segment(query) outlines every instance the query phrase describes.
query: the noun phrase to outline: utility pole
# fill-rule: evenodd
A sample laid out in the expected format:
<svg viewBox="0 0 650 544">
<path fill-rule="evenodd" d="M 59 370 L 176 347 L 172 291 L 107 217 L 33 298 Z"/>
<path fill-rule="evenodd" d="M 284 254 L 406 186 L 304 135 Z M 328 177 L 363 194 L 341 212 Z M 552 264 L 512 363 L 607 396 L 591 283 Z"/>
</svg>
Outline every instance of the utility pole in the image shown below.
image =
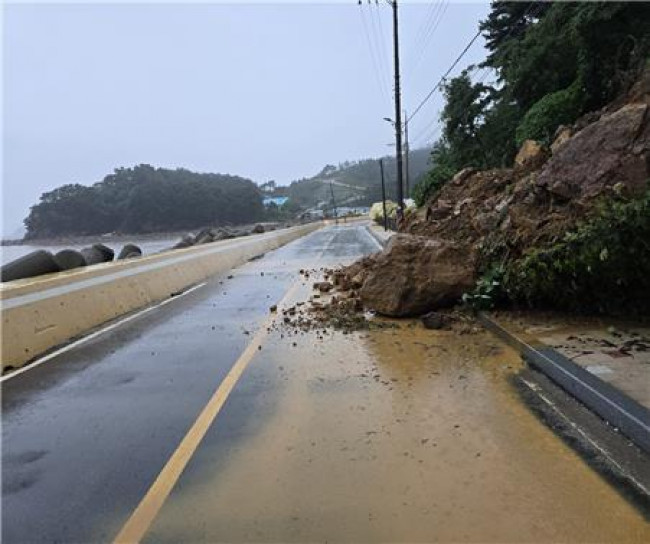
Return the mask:
<svg viewBox="0 0 650 544">
<path fill-rule="evenodd" d="M 398 0 L 389 0 L 393 11 L 393 38 L 394 54 L 395 118 L 396 153 L 397 171 L 397 193 L 398 215 L 401 219 L 404 213 L 403 190 L 403 169 L 401 107 L 400 73 L 399 62 L 399 47 L 398 24 Z"/>
<path fill-rule="evenodd" d="M 381 176 L 382 198 L 383 210 L 383 218 L 384 228 L 386 232 L 388 229 L 388 221 L 386 209 L 386 202 L 385 185 L 384 176 L 383 159 L 379 159 L 379 163 Z"/>
<path fill-rule="evenodd" d="M 332 203 L 334 211 L 335 220 L 335 224 L 338 225 L 338 215 L 335 198 L 334 195 L 332 182 L 330 181 L 329 186 L 330 184 L 330 189 L 331 193 Z"/>
<path fill-rule="evenodd" d="M 406 194 L 406 198 L 410 198 L 410 183 L 409 160 L 410 148 L 409 144 L 408 131 L 408 117 L 405 110 L 404 112 L 404 127 L 405 149 L 405 180 Z"/>
</svg>

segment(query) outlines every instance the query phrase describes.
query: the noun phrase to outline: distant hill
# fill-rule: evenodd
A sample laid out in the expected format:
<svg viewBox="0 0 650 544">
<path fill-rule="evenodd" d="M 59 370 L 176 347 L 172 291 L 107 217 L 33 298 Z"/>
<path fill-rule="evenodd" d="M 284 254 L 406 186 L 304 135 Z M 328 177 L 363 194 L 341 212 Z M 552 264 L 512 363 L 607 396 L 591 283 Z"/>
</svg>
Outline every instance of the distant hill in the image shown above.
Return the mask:
<svg viewBox="0 0 650 544">
<path fill-rule="evenodd" d="M 129 168 L 119 168 L 99 182 L 90 185 L 68 184 L 42 194 L 38 203 L 33 206 L 24 222 L 26 227 L 25 239 L 34 239 L 114 233 L 126 233 L 131 234 L 174 231 L 229 224 L 243 224 L 263 220 L 282 220 L 294 218 L 300 211 L 315 207 L 331 209 L 331 194 L 333 190 L 336 206 L 367 206 L 382 199 L 379 164 L 377 158 L 326 166 L 315 176 L 296 181 L 289 186 L 277 186 L 272 180 L 258 186 L 250 180 L 236 176 L 206 173 L 196 173 L 182 168 L 172 169 L 157 168 L 144 164 Z M 430 149 L 418 149 L 409 154 L 410 185 L 411 189 L 430 168 L 429 161 Z M 394 157 L 384 157 L 384 166 L 387 198 L 396 200 L 396 162 Z M 288 197 L 288 201 L 279 206 L 263 206 L 263 198 Z"/>
<path fill-rule="evenodd" d="M 358 206 L 365 206 L 381 200 L 381 184 L 380 171 L 378 159 L 365 159 L 359 161 L 342 163 L 337 166 L 327 165 L 315 176 L 294 181 L 284 193 L 289 197 L 290 201 L 304 208 L 322 206 L 326 207 L 330 206 L 332 190 L 337 205 Z M 418 149 L 410 152 L 409 157 L 410 186 L 411 190 L 425 173 L 432 167 L 429 163 L 430 149 Z M 396 200 L 396 161 L 394 156 L 383 158 L 387 198 Z"/>
</svg>

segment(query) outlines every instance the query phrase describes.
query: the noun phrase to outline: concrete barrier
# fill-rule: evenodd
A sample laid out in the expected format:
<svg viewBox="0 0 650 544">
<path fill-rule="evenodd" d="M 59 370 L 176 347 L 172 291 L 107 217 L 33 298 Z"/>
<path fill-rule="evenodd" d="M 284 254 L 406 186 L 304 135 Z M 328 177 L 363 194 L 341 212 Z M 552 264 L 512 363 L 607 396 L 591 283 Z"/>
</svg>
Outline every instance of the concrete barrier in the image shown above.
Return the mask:
<svg viewBox="0 0 650 544">
<path fill-rule="evenodd" d="M 215 274 L 224 272 L 245 262 L 256 255 L 272 250 L 322 227 L 323 223 L 313 223 L 244 238 L 227 240 L 162 253 L 137 259 L 112 262 L 11 282 L 0 286 L 0 298 L 2 321 L 2 354 L 0 363 L 3 371 L 9 367 L 18 368 L 41 354 L 114 318 L 164 299 Z"/>
</svg>

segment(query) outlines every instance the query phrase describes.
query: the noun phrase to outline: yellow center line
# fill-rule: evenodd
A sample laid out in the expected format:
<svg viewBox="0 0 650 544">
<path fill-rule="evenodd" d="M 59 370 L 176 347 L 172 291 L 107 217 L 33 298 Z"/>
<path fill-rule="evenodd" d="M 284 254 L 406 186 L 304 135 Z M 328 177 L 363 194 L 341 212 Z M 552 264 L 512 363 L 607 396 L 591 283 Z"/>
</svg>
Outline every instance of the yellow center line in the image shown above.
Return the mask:
<svg viewBox="0 0 650 544">
<path fill-rule="evenodd" d="M 220 411 L 234 387 L 257 352 L 262 342 L 269 334 L 268 329 L 277 316 L 272 314 L 260 327 L 250 343 L 242 353 L 218 387 L 161 471 L 150 488 L 115 539 L 114 543 L 133 543 L 140 542 L 149 528 L 211 425 Z M 278 308 L 284 307 L 302 283 L 298 281 L 292 285 L 278 304 Z"/>
</svg>

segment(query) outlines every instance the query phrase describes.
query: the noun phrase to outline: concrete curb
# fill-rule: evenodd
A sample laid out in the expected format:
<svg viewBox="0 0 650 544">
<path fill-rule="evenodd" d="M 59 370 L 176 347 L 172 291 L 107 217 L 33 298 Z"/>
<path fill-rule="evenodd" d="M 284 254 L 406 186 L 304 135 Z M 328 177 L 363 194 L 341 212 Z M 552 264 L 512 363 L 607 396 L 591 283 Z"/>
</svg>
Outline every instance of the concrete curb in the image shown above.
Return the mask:
<svg viewBox="0 0 650 544">
<path fill-rule="evenodd" d="M 532 345 L 505 328 L 492 318 L 481 312 L 477 315 L 481 323 L 489 330 L 519 352 L 526 361 L 580 401 L 610 424 L 617 428 L 646 452 L 650 454 L 650 411 L 646 408 L 620 391 L 584 369 L 549 346 L 537 341 Z"/>
<path fill-rule="evenodd" d="M 391 232 L 388 236 L 384 236 L 378 232 L 374 229 L 371 224 L 365 227 L 368 232 L 382 247 L 386 246 L 390 238 L 394 233 Z"/>
<path fill-rule="evenodd" d="M 45 352 L 111 320 L 165 299 L 216 274 L 225 272 L 262 253 L 275 249 L 322 227 L 324 223 L 318 222 L 243 238 L 233 239 L 170 251 L 141 258 L 117 261 L 6 283 L 0 289 L 0 298 L 2 322 L 2 351 L 0 364 L 3 371 L 8 367 L 18 368 Z"/>
</svg>

